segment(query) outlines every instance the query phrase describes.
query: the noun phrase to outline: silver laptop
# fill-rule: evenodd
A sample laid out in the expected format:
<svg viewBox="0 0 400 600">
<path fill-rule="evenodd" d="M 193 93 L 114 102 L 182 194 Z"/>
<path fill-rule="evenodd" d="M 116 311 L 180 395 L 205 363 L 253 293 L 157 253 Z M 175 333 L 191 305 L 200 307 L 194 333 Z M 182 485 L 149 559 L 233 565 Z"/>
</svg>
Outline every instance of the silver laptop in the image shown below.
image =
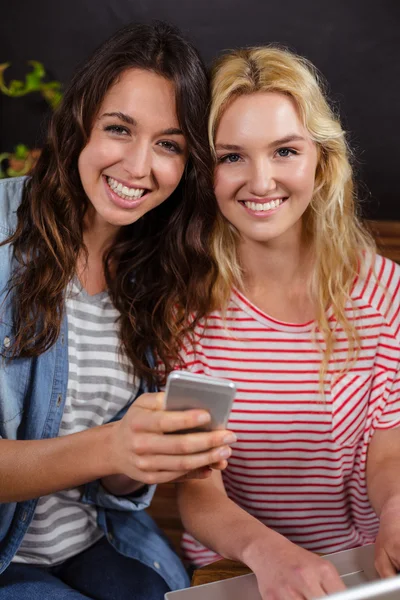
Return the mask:
<svg viewBox="0 0 400 600">
<path fill-rule="evenodd" d="M 328 596 L 332 600 L 400 600 L 400 576 L 390 579 L 376 581 L 379 577 L 374 567 L 374 544 L 366 546 L 331 554 L 324 557 L 334 564 L 345 584 L 349 589 L 344 592 Z M 174 592 L 170 592 L 165 595 L 165 600 L 244 600 L 262 600 L 259 593 L 255 575 L 251 574 L 190 588 Z"/>
</svg>

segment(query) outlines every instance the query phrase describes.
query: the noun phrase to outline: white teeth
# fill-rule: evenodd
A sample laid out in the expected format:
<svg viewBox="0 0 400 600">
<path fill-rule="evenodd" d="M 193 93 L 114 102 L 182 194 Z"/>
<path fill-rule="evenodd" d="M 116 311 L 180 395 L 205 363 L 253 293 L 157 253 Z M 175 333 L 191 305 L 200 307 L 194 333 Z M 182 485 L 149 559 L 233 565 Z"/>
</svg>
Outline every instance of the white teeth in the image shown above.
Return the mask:
<svg viewBox="0 0 400 600">
<path fill-rule="evenodd" d="M 131 199 L 133 198 L 138 199 L 142 197 L 145 192 L 145 189 L 134 188 L 130 188 L 124 185 L 111 177 L 107 177 L 107 182 L 110 188 L 119 196 L 124 199 Z"/>
<path fill-rule="evenodd" d="M 262 203 L 256 203 L 247 201 L 245 202 L 244 203 L 246 207 L 253 211 L 268 211 L 281 205 L 283 201 L 283 199 L 277 199 L 266 203 L 260 204 Z"/>
</svg>

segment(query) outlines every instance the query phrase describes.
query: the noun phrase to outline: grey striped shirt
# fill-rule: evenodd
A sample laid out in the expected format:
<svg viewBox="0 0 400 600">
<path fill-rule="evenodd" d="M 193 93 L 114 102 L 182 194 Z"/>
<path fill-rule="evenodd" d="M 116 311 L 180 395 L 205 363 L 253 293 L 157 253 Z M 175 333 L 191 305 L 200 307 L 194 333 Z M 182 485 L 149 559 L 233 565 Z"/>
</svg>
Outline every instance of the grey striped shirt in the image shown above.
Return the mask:
<svg viewBox="0 0 400 600">
<path fill-rule="evenodd" d="M 69 374 L 67 396 L 59 436 L 75 433 L 107 422 L 136 395 L 138 386 L 126 369 L 127 359 L 119 351 L 118 327 L 116 321 L 118 314 L 106 292 L 91 296 L 75 281 L 72 285 L 67 298 Z M 39 498 L 33 520 L 13 561 L 41 565 L 55 565 L 81 552 L 97 541 L 103 535 L 96 522 L 96 507 L 81 503 L 82 489 L 74 488 Z"/>
</svg>

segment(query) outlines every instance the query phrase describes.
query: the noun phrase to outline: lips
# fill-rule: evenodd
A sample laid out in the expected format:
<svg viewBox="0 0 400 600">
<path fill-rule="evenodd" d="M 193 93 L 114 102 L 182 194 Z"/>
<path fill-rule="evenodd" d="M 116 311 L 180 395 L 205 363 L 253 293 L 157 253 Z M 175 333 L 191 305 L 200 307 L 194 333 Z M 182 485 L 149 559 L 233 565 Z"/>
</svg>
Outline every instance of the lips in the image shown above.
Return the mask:
<svg viewBox="0 0 400 600">
<path fill-rule="evenodd" d="M 277 198 L 277 199 L 262 203 L 258 203 L 250 201 L 243 201 L 243 202 L 248 209 L 255 211 L 263 211 L 263 212 L 271 210 L 277 208 L 283 203 L 284 199 L 282 198 Z"/>
<path fill-rule="evenodd" d="M 109 176 L 106 176 L 106 180 L 108 185 L 112 190 L 116 194 L 121 198 L 125 200 L 140 199 L 143 195 L 149 191 L 149 190 L 145 188 L 133 187 L 129 187 L 125 185 L 121 182 Z"/>
<path fill-rule="evenodd" d="M 134 209 L 142 204 L 146 201 L 148 193 L 151 191 L 144 188 L 131 188 L 108 176 L 103 175 L 102 179 L 103 179 L 105 190 L 110 201 L 119 209 L 128 210 Z M 135 190 L 135 195 L 129 195 L 124 193 L 124 187 L 128 188 L 128 193 L 130 189 Z M 109 178 L 112 181 L 109 183 Z M 121 187 L 118 189 L 120 183 Z M 117 189 L 113 189 L 114 186 Z M 118 185 L 115 184 L 116 181 Z"/>
<path fill-rule="evenodd" d="M 246 200 L 239 200 L 239 202 L 248 213 L 260 217 L 265 217 L 276 212 L 288 199 L 288 197 L 281 197 L 277 198 L 272 198 L 268 199 L 266 198 L 264 202 L 256 202 L 252 199 Z"/>
</svg>

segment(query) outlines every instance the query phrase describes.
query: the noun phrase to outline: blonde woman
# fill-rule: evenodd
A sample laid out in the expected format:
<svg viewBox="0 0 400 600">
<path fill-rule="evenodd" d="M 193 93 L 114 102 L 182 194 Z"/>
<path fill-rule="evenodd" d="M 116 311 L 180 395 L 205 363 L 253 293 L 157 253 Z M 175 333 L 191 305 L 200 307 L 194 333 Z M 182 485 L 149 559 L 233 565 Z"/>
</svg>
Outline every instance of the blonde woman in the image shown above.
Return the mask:
<svg viewBox="0 0 400 600">
<path fill-rule="evenodd" d="M 213 230 L 212 252 L 220 269 L 213 285 L 213 306 L 181 356 L 188 370 L 235 380 L 239 388 L 228 426 L 238 437 L 226 471 L 213 473 L 210 479 L 179 484 L 179 501 L 186 530 L 184 548 L 189 561 L 200 566 L 221 556 L 244 562 L 256 572 L 262 599 L 312 599 L 344 588 L 336 570 L 318 555 L 376 542 L 376 566 L 380 576 L 391 576 L 400 565 L 400 377 L 399 266 L 375 254 L 373 242 L 358 220 L 348 150 L 339 119 L 330 108 L 315 69 L 307 60 L 274 46 L 233 51 L 220 59 L 213 72 L 213 96 L 209 134 L 215 157 L 215 193 L 220 211 Z"/>
</svg>

